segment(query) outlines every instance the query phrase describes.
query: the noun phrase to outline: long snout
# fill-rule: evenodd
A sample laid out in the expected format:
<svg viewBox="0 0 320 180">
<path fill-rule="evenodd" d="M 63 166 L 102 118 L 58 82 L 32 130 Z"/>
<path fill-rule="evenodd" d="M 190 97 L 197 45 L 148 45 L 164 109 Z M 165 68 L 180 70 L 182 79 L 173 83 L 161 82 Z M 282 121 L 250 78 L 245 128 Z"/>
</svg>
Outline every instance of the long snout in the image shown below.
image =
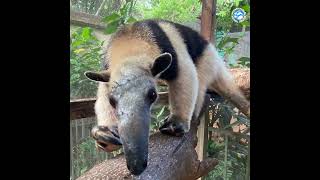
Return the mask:
<svg viewBox="0 0 320 180">
<path fill-rule="evenodd" d="M 127 144 L 123 146 L 125 154 L 127 165 L 127 167 L 131 173 L 135 175 L 139 175 L 146 169 L 148 161 L 148 143 L 144 142 L 142 140 L 138 142 L 134 142 L 131 144 Z M 132 146 L 134 143 L 136 147 L 132 147 Z"/>
<path fill-rule="evenodd" d="M 123 114 L 120 118 L 119 129 L 119 133 L 121 141 L 123 145 L 124 152 L 128 168 L 131 173 L 135 175 L 139 175 L 146 169 L 148 160 L 148 145 L 149 135 L 150 113 L 147 107 L 142 109 L 136 109 L 133 111 Z"/>
</svg>

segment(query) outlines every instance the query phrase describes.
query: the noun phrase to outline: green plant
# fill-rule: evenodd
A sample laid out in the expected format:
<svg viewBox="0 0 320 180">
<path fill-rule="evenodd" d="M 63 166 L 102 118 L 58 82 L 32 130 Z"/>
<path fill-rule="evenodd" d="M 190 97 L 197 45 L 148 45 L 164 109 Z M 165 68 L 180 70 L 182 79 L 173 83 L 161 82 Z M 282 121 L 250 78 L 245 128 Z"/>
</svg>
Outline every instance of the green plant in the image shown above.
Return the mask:
<svg viewBox="0 0 320 180">
<path fill-rule="evenodd" d="M 152 0 L 150 1 L 139 1 L 138 6 L 137 4 L 138 13 L 142 20 L 143 19 L 163 19 L 182 23 L 187 22 L 191 22 L 195 21 L 200 14 L 201 10 L 201 2 L 198 1 L 200 0 Z"/>
<path fill-rule="evenodd" d="M 232 28 L 241 27 L 245 28 L 250 26 L 250 6 L 247 0 L 233 0 L 229 1 L 221 0 L 217 0 L 217 7 L 216 20 L 217 24 L 216 35 L 217 49 L 221 57 L 229 57 L 227 62 L 228 66 L 233 67 L 250 67 L 250 57 L 242 57 L 238 59 L 234 59 L 234 48 L 239 44 L 238 42 L 244 35 L 243 33 L 238 37 L 230 37 L 229 34 Z M 231 16 L 232 10 L 239 7 L 246 11 L 246 20 L 240 23 L 236 23 L 232 20 Z"/>
<path fill-rule="evenodd" d="M 96 164 L 107 158 L 107 154 L 104 152 L 100 152 L 96 150 L 94 138 L 88 137 L 84 139 L 82 139 L 80 143 L 73 147 L 72 151 L 74 155 L 73 163 L 73 167 L 75 174 L 75 178 L 78 177 L 91 168 Z M 103 156 L 104 158 L 99 159 L 100 156 Z"/>
<path fill-rule="evenodd" d="M 156 105 L 152 110 L 151 122 L 150 129 L 151 133 L 156 132 L 160 127 L 163 123 L 162 121 L 164 120 L 166 116 L 168 116 L 170 112 L 168 106 L 158 105 Z"/>
<path fill-rule="evenodd" d="M 76 11 L 82 12 L 94 15 L 103 17 L 109 15 L 115 11 L 119 10 L 121 5 L 122 4 L 124 0 L 71 0 L 70 2 L 70 6 L 71 10 Z"/>
<path fill-rule="evenodd" d="M 135 22 L 137 20 L 132 16 L 132 12 L 135 5 L 137 1 L 131 0 L 129 1 L 128 1 L 122 6 L 118 12 L 115 12 L 103 18 L 103 22 L 107 23 L 106 24 L 105 34 L 111 34 L 115 32 L 118 28 L 120 26 L 131 23 Z"/>
<path fill-rule="evenodd" d="M 70 55 L 70 74 L 71 72 L 70 81 L 70 96 L 73 98 L 78 98 L 91 97 L 95 95 L 97 86 L 96 83 L 89 80 L 84 76 L 84 72 L 88 70 L 98 70 L 100 66 L 99 66 L 102 56 L 102 48 L 103 42 L 99 41 L 93 34 L 92 29 L 88 27 L 83 28 L 79 28 L 71 34 Z"/>
<path fill-rule="evenodd" d="M 216 4 L 217 13 L 216 14 L 216 23 L 217 31 L 227 32 L 231 32 L 230 31 L 232 27 L 235 28 L 244 26 L 248 26 L 250 25 L 249 21 L 250 13 L 250 6 L 247 0 L 227 0 L 229 1 L 223 0 L 218 0 Z M 231 17 L 232 10 L 239 7 L 245 10 L 247 14 L 246 16 L 247 18 L 245 21 L 239 24 L 234 22 Z"/>
<path fill-rule="evenodd" d="M 222 31 L 216 33 L 217 50 L 220 56 L 223 57 L 228 56 L 229 58 L 227 62 L 227 65 L 231 67 L 250 67 L 250 58 L 248 57 L 242 57 L 238 59 L 232 58 L 232 56 L 234 52 L 235 47 L 239 44 L 239 39 L 243 38 L 244 37 L 244 33 L 243 33 L 238 37 L 230 37 L 227 33 L 223 33 Z"/>
<path fill-rule="evenodd" d="M 215 168 L 214 170 L 209 173 L 206 179 L 239 179 L 243 180 L 248 178 L 248 174 L 245 172 L 248 172 L 250 167 L 247 163 L 248 163 L 249 153 L 249 137 L 244 130 L 243 132 L 235 133 L 232 128 L 237 125 L 245 125 L 249 130 L 250 126 L 250 122 L 248 118 L 238 111 L 237 112 L 235 107 L 226 101 L 220 99 L 219 101 L 217 100 L 212 101 L 211 107 L 212 113 L 211 124 L 216 123 L 217 127 L 213 127 L 209 126 L 208 128 L 210 135 L 208 143 L 208 156 L 216 158 L 219 160 L 219 164 Z M 214 137 L 212 135 L 213 132 L 219 135 Z M 235 119 L 233 123 L 231 123 L 231 119 Z"/>
</svg>

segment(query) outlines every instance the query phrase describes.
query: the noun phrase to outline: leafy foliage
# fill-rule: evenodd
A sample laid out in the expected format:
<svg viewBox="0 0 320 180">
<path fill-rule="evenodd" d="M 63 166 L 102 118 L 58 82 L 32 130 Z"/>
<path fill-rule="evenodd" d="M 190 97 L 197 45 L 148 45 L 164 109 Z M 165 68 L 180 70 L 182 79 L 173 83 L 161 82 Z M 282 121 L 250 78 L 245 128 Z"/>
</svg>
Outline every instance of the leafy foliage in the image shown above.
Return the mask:
<svg viewBox="0 0 320 180">
<path fill-rule="evenodd" d="M 250 121 L 243 115 L 239 112 L 237 112 L 235 107 L 229 103 L 225 101 L 215 101 L 211 101 L 210 109 L 212 116 L 211 121 L 208 128 L 209 132 L 208 152 L 208 156 L 211 157 L 217 158 L 220 162 L 215 168 L 214 170 L 210 172 L 206 179 L 242 179 L 247 179 L 247 172 L 249 167 L 247 166 L 249 154 L 249 137 L 246 132 L 243 131 L 238 133 L 234 133 L 233 127 L 240 125 L 243 125 L 250 129 Z M 217 127 L 212 127 L 213 123 L 217 125 Z M 231 119 L 235 119 L 233 123 L 231 123 Z M 245 136 L 248 139 L 244 139 Z"/>
<path fill-rule="evenodd" d="M 232 28 L 241 27 L 245 28 L 250 26 L 250 6 L 247 0 L 234 0 L 230 1 L 218 0 L 217 3 L 217 12 L 216 16 L 217 28 L 216 35 L 217 49 L 220 55 L 223 57 L 229 56 L 227 64 L 231 67 L 250 67 L 250 57 L 242 57 L 238 59 L 233 58 L 234 56 L 233 52 L 235 47 L 239 44 L 238 40 L 244 37 L 244 33 L 238 37 L 230 37 L 229 34 Z M 238 24 L 232 21 L 231 14 L 232 10 L 239 7 L 240 7 L 246 11 L 246 20 Z"/>
<path fill-rule="evenodd" d="M 227 33 L 219 32 L 217 34 L 217 49 L 221 57 L 225 57 L 227 56 L 229 57 L 227 63 L 228 66 L 233 67 L 250 67 L 250 58 L 248 57 L 242 57 L 238 59 L 233 58 L 232 55 L 234 55 L 234 51 L 235 47 L 239 44 L 239 40 L 244 37 L 244 34 L 243 34 L 238 37 L 230 37 Z"/>
<path fill-rule="evenodd" d="M 88 137 L 84 139 L 83 138 L 82 142 L 73 147 L 72 151 L 74 156 L 76 155 L 76 157 L 74 159 L 73 165 L 74 165 L 73 169 L 75 169 L 75 173 L 74 176 L 77 177 L 78 177 L 91 168 L 97 163 L 101 162 L 97 157 L 103 156 L 105 158 L 100 158 L 103 159 L 101 160 L 106 159 L 107 154 L 104 152 L 100 152 L 96 150 L 94 139 L 90 137 Z"/>
<path fill-rule="evenodd" d="M 120 9 L 120 7 L 124 0 L 71 0 L 71 10 L 82 12 L 94 15 L 96 15 L 96 14 L 103 17 L 109 15 L 114 11 L 116 11 Z"/>
<path fill-rule="evenodd" d="M 156 19 L 156 18 L 168 20 L 181 23 L 186 22 L 191 22 L 195 21 L 200 14 L 201 10 L 201 4 L 199 0 L 153 0 L 149 1 L 139 1 L 139 3 L 137 6 L 138 11 L 141 18 L 142 19 Z"/>
<path fill-rule="evenodd" d="M 87 27 L 83 28 L 79 28 L 71 34 L 70 55 L 70 71 L 71 73 L 70 80 L 71 98 L 77 98 L 92 97 L 95 95 L 97 86 L 96 83 L 89 80 L 84 76 L 84 72 L 88 70 L 98 70 L 102 55 L 102 48 L 103 42 L 101 42 L 94 36 L 91 28 Z"/>
<path fill-rule="evenodd" d="M 166 106 L 157 105 L 159 106 L 155 106 L 152 110 L 152 113 L 150 129 L 151 133 L 158 131 L 158 130 L 163 123 L 163 120 L 168 116 L 170 112 L 168 106 L 164 105 Z"/>
<path fill-rule="evenodd" d="M 132 15 L 132 11 L 136 1 L 132 0 L 130 1 L 128 1 L 122 6 L 118 12 L 115 12 L 103 18 L 103 22 L 105 22 L 107 27 L 106 28 L 105 33 L 107 34 L 111 34 L 115 32 L 118 28 L 120 26 L 131 23 L 135 22 L 136 20 Z"/>
<path fill-rule="evenodd" d="M 216 19 L 216 23 L 217 31 L 228 32 L 233 28 L 237 28 L 241 27 L 245 25 L 248 26 L 250 25 L 249 21 L 250 13 L 250 6 L 247 0 L 227 0 L 229 1 L 223 0 L 217 0 L 216 9 L 217 7 Z M 232 10 L 239 7 L 245 10 L 247 14 L 246 16 L 247 18 L 245 21 L 239 24 L 234 22 L 231 17 Z"/>
</svg>

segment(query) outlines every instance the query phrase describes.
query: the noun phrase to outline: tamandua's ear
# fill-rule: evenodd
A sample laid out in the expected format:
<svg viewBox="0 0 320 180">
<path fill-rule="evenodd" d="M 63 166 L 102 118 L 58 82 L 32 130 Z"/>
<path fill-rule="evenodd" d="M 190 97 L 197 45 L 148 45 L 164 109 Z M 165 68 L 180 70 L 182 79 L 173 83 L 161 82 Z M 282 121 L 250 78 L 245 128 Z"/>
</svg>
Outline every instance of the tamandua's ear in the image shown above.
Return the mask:
<svg viewBox="0 0 320 180">
<path fill-rule="evenodd" d="M 110 76 L 110 72 L 106 71 L 97 72 L 87 71 L 84 74 L 87 78 L 93 81 L 100 82 L 109 82 Z"/>
<path fill-rule="evenodd" d="M 160 77 L 162 73 L 163 73 L 167 70 L 168 70 L 172 63 L 172 55 L 169 53 L 164 53 L 162 54 L 156 58 L 151 68 L 152 75 L 158 78 L 159 77 Z"/>
</svg>

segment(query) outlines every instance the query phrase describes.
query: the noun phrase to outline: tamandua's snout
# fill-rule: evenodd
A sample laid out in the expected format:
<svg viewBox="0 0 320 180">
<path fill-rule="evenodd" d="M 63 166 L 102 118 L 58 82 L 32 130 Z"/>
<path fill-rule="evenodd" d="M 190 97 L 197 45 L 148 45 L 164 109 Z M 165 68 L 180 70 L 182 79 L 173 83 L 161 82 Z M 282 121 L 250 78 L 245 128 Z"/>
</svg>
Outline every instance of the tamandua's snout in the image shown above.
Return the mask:
<svg viewBox="0 0 320 180">
<path fill-rule="evenodd" d="M 118 127 L 120 139 L 122 143 L 123 148 L 126 159 L 127 166 L 131 173 L 135 175 L 139 175 L 144 171 L 147 166 L 148 158 L 148 152 L 149 130 L 151 118 L 151 107 L 157 97 L 157 93 L 155 87 L 155 83 L 153 79 L 147 76 L 143 76 L 137 77 L 128 75 L 124 77 L 118 81 L 118 87 L 114 88 L 110 95 L 114 102 L 115 106 L 114 106 L 116 114 L 118 121 Z"/>
<path fill-rule="evenodd" d="M 148 158 L 148 141 L 149 137 L 150 113 L 149 107 L 145 106 L 146 107 L 139 107 L 139 108 L 119 116 L 120 122 L 118 126 L 120 138 L 121 139 L 127 166 L 130 172 L 135 175 L 139 175 L 144 171 L 147 166 Z"/>
</svg>

